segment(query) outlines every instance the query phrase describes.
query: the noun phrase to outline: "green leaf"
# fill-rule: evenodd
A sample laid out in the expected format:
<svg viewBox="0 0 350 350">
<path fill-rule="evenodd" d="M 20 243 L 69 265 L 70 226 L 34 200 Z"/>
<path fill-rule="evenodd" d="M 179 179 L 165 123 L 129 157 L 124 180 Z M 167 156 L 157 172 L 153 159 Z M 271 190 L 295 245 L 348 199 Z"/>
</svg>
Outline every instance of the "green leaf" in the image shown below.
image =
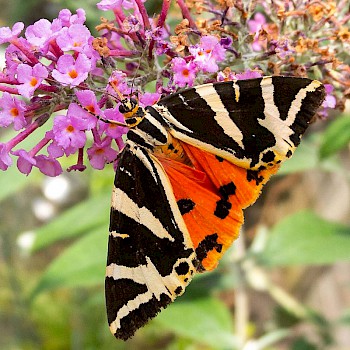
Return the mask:
<svg viewBox="0 0 350 350">
<path fill-rule="evenodd" d="M 35 252 L 56 242 L 63 239 L 72 238 L 89 231 L 97 227 L 105 227 L 106 234 L 108 230 L 108 217 L 110 209 L 110 192 L 90 197 L 89 199 L 67 210 L 61 215 L 59 217 L 48 224 L 39 228 L 36 232 L 36 238 L 32 250 Z"/>
<path fill-rule="evenodd" d="M 107 234 L 98 229 L 85 236 L 68 248 L 52 262 L 44 273 L 41 279 L 33 291 L 32 296 L 33 297 L 40 293 L 57 288 L 64 288 L 83 287 L 102 284 L 104 280 L 107 245 Z"/>
<path fill-rule="evenodd" d="M 179 336 L 193 340 L 202 344 L 211 346 L 216 349 L 227 349 L 238 348 L 238 340 L 233 334 L 233 325 L 231 316 L 229 310 L 223 303 L 216 299 L 212 298 L 203 298 L 199 299 L 195 299 L 190 302 L 181 302 L 180 300 L 172 304 L 165 310 L 161 312 L 153 322 L 173 332 Z"/>
<path fill-rule="evenodd" d="M 345 226 L 338 223 L 328 221 L 321 218 L 315 214 L 309 211 L 302 211 L 288 217 L 277 224 L 273 229 L 267 240 L 265 249 L 260 257 L 262 260 L 262 264 L 269 266 L 278 266 L 308 264 L 329 264 L 341 260 L 350 260 L 350 227 Z"/>
<path fill-rule="evenodd" d="M 322 159 L 328 157 L 332 155 L 346 146 L 350 141 L 350 115 L 343 115 L 334 120 L 327 128 L 322 139 L 320 150 L 320 158 Z"/>
</svg>

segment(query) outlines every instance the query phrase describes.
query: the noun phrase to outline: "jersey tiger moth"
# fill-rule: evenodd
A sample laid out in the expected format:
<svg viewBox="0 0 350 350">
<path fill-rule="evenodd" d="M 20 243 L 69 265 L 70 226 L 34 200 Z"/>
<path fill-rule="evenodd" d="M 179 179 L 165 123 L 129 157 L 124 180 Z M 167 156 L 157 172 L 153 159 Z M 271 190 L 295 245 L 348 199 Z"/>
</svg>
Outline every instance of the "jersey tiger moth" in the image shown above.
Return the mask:
<svg viewBox="0 0 350 350">
<path fill-rule="evenodd" d="M 115 337 L 126 340 L 183 292 L 195 273 L 214 269 L 221 256 L 237 237 L 243 221 L 243 209 L 255 202 L 263 186 L 278 169 L 281 163 L 292 155 L 313 116 L 325 97 L 325 90 L 320 82 L 302 78 L 275 76 L 254 79 L 206 84 L 172 94 L 162 99 L 156 104 L 145 108 L 139 107 L 136 99 L 122 99 L 120 109 L 129 128 L 126 144 L 119 157 L 112 197 L 108 254 L 106 273 L 106 303 L 109 327 Z"/>
</svg>

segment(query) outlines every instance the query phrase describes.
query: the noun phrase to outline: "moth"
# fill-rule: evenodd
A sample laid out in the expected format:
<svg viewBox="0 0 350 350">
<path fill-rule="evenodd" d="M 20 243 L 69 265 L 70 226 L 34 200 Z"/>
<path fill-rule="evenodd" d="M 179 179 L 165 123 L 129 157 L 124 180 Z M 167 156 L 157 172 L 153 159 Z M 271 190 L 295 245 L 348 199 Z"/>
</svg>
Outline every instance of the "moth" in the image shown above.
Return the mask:
<svg viewBox="0 0 350 350">
<path fill-rule="evenodd" d="M 278 169 L 282 162 L 291 157 L 301 138 L 325 96 L 324 86 L 319 81 L 303 78 L 275 76 L 253 79 L 205 84 L 174 93 L 162 99 L 155 105 L 141 108 L 135 98 L 122 99 L 120 109 L 129 128 L 126 144 L 120 154 L 111 202 L 110 228 L 105 286 L 107 314 L 110 329 L 116 338 L 126 340 L 183 292 L 196 273 L 214 269 L 222 255 L 238 236 L 243 220 L 243 209 L 255 202 L 263 186 Z"/>
</svg>

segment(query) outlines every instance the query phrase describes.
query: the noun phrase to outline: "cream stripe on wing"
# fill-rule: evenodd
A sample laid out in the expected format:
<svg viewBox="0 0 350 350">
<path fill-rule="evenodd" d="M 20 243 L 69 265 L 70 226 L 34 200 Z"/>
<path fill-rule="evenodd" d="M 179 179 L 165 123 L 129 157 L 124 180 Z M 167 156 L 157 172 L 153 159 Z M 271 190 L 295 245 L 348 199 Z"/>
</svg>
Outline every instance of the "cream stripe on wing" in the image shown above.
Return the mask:
<svg viewBox="0 0 350 350">
<path fill-rule="evenodd" d="M 309 84 L 309 85 L 304 88 L 300 89 L 300 90 L 295 97 L 295 98 L 291 104 L 286 121 L 285 121 L 288 125 L 292 125 L 293 124 L 295 120 L 297 115 L 301 108 L 303 99 L 307 96 L 307 92 L 312 92 L 316 91 L 316 89 L 322 85 L 319 81 L 315 80 Z"/>
<path fill-rule="evenodd" d="M 177 286 L 186 286 L 174 273 L 174 270 L 169 276 L 162 277 L 159 273 L 157 269 L 148 256 L 146 256 L 146 265 L 140 265 L 132 268 L 112 263 L 106 269 L 106 277 L 110 277 L 115 280 L 122 279 L 130 279 L 136 283 L 146 285 L 148 290 L 148 291 L 135 297 L 134 299 L 130 300 L 118 310 L 115 320 L 110 324 L 110 328 L 113 334 L 119 329 L 121 328 L 121 319 L 127 316 L 131 312 L 139 308 L 141 304 L 149 302 L 154 296 L 159 302 L 162 294 L 168 295 L 172 300 L 175 299 L 176 295 L 172 294 L 170 290 L 174 290 Z"/>
<path fill-rule="evenodd" d="M 282 140 L 289 140 L 291 135 L 294 133 L 293 131 L 286 122 L 280 119 L 280 114 L 277 106 L 274 101 L 274 86 L 272 81 L 272 77 L 265 77 L 261 82 L 262 97 L 264 101 L 264 111 L 265 119 L 258 119 L 260 125 L 261 125 L 270 131 L 278 140 L 276 140 L 276 146 L 283 147 L 283 150 L 279 149 L 280 152 L 285 153 L 288 148 L 288 144 L 284 142 L 279 142 Z"/>
<path fill-rule="evenodd" d="M 159 301 L 161 294 L 169 294 L 169 292 L 166 288 L 164 282 L 164 278 L 159 273 L 157 269 L 148 256 L 146 256 L 146 265 L 140 265 L 136 267 L 127 267 L 122 265 L 118 265 L 113 263 L 106 267 L 106 277 L 111 277 L 115 280 L 122 279 L 129 279 L 139 284 L 146 284 L 148 289 Z"/>
<path fill-rule="evenodd" d="M 145 207 L 140 207 L 123 191 L 119 188 L 114 187 L 112 197 L 112 208 L 131 218 L 140 224 L 146 227 L 155 235 L 160 238 L 166 238 L 173 242 L 174 238 L 170 235 L 159 220 L 152 213 L 152 212 Z"/>
<path fill-rule="evenodd" d="M 118 311 L 116 319 L 109 325 L 109 327 L 112 333 L 114 334 L 118 331 L 117 330 L 121 328 L 121 324 L 120 323 L 122 318 L 126 317 L 130 312 L 139 308 L 141 304 L 147 303 L 151 300 L 153 296 L 151 292 L 147 290 L 147 292 L 138 295 L 133 299 L 128 301 L 127 304 L 123 305 Z"/>
<path fill-rule="evenodd" d="M 197 93 L 201 96 L 215 113 L 214 118 L 218 124 L 223 129 L 224 133 L 234 140 L 244 150 L 243 139 L 243 135 L 241 131 L 238 127 L 233 121 L 230 117 L 229 113 L 226 108 L 223 104 L 218 93 L 216 91 L 212 84 L 207 84 L 195 89 Z M 236 99 L 237 97 L 237 91 L 236 93 Z"/>
</svg>

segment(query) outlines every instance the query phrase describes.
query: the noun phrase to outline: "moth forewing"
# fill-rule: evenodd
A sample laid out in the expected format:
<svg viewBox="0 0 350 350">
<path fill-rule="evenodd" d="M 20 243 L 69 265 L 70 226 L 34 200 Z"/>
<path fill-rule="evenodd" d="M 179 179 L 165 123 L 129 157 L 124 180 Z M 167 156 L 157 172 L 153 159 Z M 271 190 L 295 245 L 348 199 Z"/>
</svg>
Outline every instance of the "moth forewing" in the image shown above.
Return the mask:
<svg viewBox="0 0 350 350">
<path fill-rule="evenodd" d="M 278 164 L 289 157 L 299 143 L 301 137 L 324 98 L 325 92 L 323 85 L 319 81 L 302 78 L 274 76 L 254 79 L 205 84 L 170 95 L 161 100 L 153 107 L 168 121 L 170 133 L 175 137 L 185 142 L 219 156 L 231 162 L 247 169 L 257 170 Z"/>
<path fill-rule="evenodd" d="M 162 167 L 148 151 L 128 140 L 119 161 L 112 198 L 110 232 L 106 276 L 106 301 L 108 320 L 111 331 L 117 338 L 126 339 L 132 336 L 136 330 L 142 326 L 183 292 L 190 281 L 196 269 L 197 262 L 192 243 L 173 195 L 169 181 L 166 176 Z"/>
</svg>

